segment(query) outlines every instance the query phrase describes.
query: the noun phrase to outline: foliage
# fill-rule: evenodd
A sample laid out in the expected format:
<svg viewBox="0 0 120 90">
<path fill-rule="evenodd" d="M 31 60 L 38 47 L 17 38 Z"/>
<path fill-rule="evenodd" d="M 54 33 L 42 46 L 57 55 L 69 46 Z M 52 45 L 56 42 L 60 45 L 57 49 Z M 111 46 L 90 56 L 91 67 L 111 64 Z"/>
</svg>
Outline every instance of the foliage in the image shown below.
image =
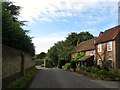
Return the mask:
<svg viewBox="0 0 120 90">
<path fill-rule="evenodd" d="M 65 66 L 65 67 L 68 71 L 70 68 L 70 63 L 66 63 Z"/>
<path fill-rule="evenodd" d="M 44 64 L 44 60 L 40 59 L 37 59 L 36 62 L 37 65 L 41 65 Z"/>
<path fill-rule="evenodd" d="M 76 68 L 76 61 L 72 60 L 71 59 L 70 64 L 71 68 Z"/>
<path fill-rule="evenodd" d="M 62 41 L 60 41 L 54 44 L 54 46 L 53 46 L 49 49 L 47 53 L 47 57 L 53 62 L 53 65 L 54 63 L 56 67 L 59 61 L 57 61 L 63 59 L 67 62 L 65 63 L 69 63 L 71 59 L 70 52 L 71 54 L 71 52 L 77 44 L 78 39 L 79 37 L 80 41 L 82 41 L 90 39 L 94 37 L 93 35 L 88 32 L 80 32 L 79 34 L 74 32 L 73 32 L 69 34 L 68 35 L 66 38 L 66 40 Z"/>
<path fill-rule="evenodd" d="M 46 55 L 46 59 L 50 61 L 54 66 L 57 66 L 58 62 L 58 57 L 57 50 L 56 46 L 54 46 L 49 49 L 47 54 Z"/>
<path fill-rule="evenodd" d="M 86 31 L 87 32 L 81 32 L 77 34 L 78 33 L 72 32 L 69 34 L 68 33 L 68 38 L 67 36 L 66 41 L 69 41 L 71 45 L 76 46 L 77 44 L 78 38 L 80 42 L 88 40 L 94 37 L 93 35 Z"/>
<path fill-rule="evenodd" d="M 23 76 L 16 80 L 12 82 L 7 86 L 3 88 L 26 88 L 26 87 L 35 74 L 36 74 L 37 70 L 36 68 L 32 68 L 30 72 L 29 72 L 24 76 Z"/>
<path fill-rule="evenodd" d="M 62 68 L 62 66 L 65 65 L 66 61 L 61 59 L 58 61 L 58 66 L 61 70 Z"/>
<path fill-rule="evenodd" d="M 78 53 L 76 57 L 75 56 L 74 60 L 77 60 L 84 56 L 86 54 L 83 52 L 79 52 L 81 53 Z"/>
<path fill-rule="evenodd" d="M 41 53 L 36 55 L 36 59 L 44 59 L 46 55 L 46 53 L 45 52 L 41 52 Z"/>
<path fill-rule="evenodd" d="M 52 68 L 53 66 L 53 64 L 49 61 L 48 60 L 46 67 L 48 68 Z"/>
<path fill-rule="evenodd" d="M 74 73 L 76 69 L 76 61 L 75 60 L 71 60 L 70 62 L 70 66 L 73 70 Z"/>
<path fill-rule="evenodd" d="M 11 2 L 3 2 L 2 5 L 2 43 L 8 46 L 14 47 L 14 48 L 22 50 L 31 54 L 32 55 L 36 54 L 35 53 L 35 51 L 34 46 L 32 42 L 32 38 L 27 35 L 28 31 L 29 30 L 23 30 L 21 26 L 25 24 L 22 24 L 25 22 L 23 21 L 19 21 L 18 18 L 19 14 L 20 6 L 13 5 L 13 3 Z"/>
<path fill-rule="evenodd" d="M 85 72 L 87 72 L 91 74 L 95 74 L 95 76 L 105 78 L 111 78 L 112 80 L 116 80 L 117 77 L 117 80 L 120 80 L 120 71 L 117 70 L 107 71 L 103 69 L 99 69 L 95 67 L 80 67 L 80 71 Z"/>
<path fill-rule="evenodd" d="M 106 62 L 105 60 L 102 66 L 103 69 L 108 71 L 110 68 L 110 62 L 107 60 Z"/>
</svg>

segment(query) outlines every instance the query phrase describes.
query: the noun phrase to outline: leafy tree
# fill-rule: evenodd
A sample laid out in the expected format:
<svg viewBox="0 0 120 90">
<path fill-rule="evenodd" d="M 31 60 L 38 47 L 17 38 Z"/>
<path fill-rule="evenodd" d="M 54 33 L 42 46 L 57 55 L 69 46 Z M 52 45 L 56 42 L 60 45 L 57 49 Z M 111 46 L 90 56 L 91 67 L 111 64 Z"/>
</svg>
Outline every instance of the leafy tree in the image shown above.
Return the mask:
<svg viewBox="0 0 120 90">
<path fill-rule="evenodd" d="M 56 46 L 51 47 L 48 51 L 47 55 L 47 59 L 55 66 L 57 66 L 58 62 L 58 55 L 57 51 Z"/>
<path fill-rule="evenodd" d="M 78 34 L 74 32 L 71 33 L 67 35 L 69 36 L 65 38 L 67 39 L 63 41 L 60 41 L 54 44 L 54 46 L 49 49 L 47 55 L 49 58 L 49 60 L 50 58 L 52 62 L 58 62 L 58 60 L 65 60 L 66 63 L 69 63 L 71 59 L 70 52 L 71 54 L 71 52 L 77 44 L 78 39 L 79 37 L 80 41 L 83 41 L 93 38 L 94 36 L 88 32 L 81 32 Z M 80 55 L 82 55 L 81 53 Z M 56 64 L 57 66 L 57 63 Z"/>
<path fill-rule="evenodd" d="M 94 38 L 94 36 L 87 31 L 85 32 L 81 32 L 78 34 L 80 42 L 88 40 Z"/>
<path fill-rule="evenodd" d="M 46 57 L 46 53 L 45 52 L 41 52 L 41 53 L 36 55 L 36 59 L 44 59 Z"/>
<path fill-rule="evenodd" d="M 68 33 L 68 37 L 66 39 L 67 43 L 68 41 L 70 45 L 75 46 L 77 45 L 77 41 L 79 37 L 77 33 L 73 32 L 72 31 L 69 35 Z"/>
<path fill-rule="evenodd" d="M 35 48 L 32 42 L 32 38 L 31 37 L 27 35 L 28 31 L 29 30 L 23 30 L 21 26 L 22 24 L 23 26 L 23 21 L 19 21 L 18 19 L 19 13 L 20 15 L 19 9 L 20 11 L 20 6 L 13 5 L 13 3 L 11 2 L 3 2 L 2 5 L 2 43 L 5 45 L 13 47 L 17 49 L 19 49 L 29 53 L 32 55 L 36 54 L 35 53 L 35 49 L 33 48 Z"/>
</svg>

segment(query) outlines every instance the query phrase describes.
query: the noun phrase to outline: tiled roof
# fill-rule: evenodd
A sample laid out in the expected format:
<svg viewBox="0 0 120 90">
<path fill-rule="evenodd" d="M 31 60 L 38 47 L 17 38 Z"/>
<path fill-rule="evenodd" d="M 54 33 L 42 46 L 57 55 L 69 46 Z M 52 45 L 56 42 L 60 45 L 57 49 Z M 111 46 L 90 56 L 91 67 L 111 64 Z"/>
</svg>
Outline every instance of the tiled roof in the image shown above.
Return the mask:
<svg viewBox="0 0 120 90">
<path fill-rule="evenodd" d="M 90 39 L 86 41 L 81 42 L 76 46 L 72 52 L 73 53 L 79 52 L 82 51 L 94 50 L 95 49 L 94 42 L 95 38 L 91 38 L 93 39 Z"/>
<path fill-rule="evenodd" d="M 104 32 L 103 33 L 103 34 L 97 37 L 95 41 L 95 44 L 106 42 L 112 40 L 114 40 L 120 31 L 120 25 L 116 26 L 107 30 Z"/>
<path fill-rule="evenodd" d="M 94 55 L 90 56 L 84 56 L 77 60 L 78 61 L 87 61 L 85 60 L 91 59 L 92 61 L 91 57 L 92 58 L 94 59 Z"/>
</svg>

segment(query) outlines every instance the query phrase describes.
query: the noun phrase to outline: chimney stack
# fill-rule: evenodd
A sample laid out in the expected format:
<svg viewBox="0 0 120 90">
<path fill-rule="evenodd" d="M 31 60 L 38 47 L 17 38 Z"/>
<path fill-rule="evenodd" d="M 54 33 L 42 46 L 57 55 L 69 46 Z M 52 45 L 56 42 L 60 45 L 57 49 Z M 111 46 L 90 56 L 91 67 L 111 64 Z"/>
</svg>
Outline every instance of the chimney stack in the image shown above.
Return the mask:
<svg viewBox="0 0 120 90">
<path fill-rule="evenodd" d="M 104 32 L 101 31 L 99 34 L 100 37 Z"/>
<path fill-rule="evenodd" d="M 80 39 L 78 37 L 77 45 L 77 47 L 80 42 Z"/>
</svg>

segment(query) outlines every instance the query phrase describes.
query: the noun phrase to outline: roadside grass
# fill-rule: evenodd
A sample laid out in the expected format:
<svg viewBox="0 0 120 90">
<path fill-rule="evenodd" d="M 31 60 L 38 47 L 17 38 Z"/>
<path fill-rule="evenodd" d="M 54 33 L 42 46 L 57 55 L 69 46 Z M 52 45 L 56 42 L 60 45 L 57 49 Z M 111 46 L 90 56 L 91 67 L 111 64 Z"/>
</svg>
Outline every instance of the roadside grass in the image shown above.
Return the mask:
<svg viewBox="0 0 120 90">
<path fill-rule="evenodd" d="M 2 89 L 5 90 L 3 89 L 13 88 L 26 88 L 29 83 L 35 75 L 37 71 L 37 70 L 34 66 L 31 70 L 30 72 L 29 70 L 29 72 L 24 75 L 26 76 L 23 76 L 16 80 L 12 82 L 7 86 L 4 88 Z M 22 89 L 22 90 L 23 90 L 24 89 Z"/>
</svg>

